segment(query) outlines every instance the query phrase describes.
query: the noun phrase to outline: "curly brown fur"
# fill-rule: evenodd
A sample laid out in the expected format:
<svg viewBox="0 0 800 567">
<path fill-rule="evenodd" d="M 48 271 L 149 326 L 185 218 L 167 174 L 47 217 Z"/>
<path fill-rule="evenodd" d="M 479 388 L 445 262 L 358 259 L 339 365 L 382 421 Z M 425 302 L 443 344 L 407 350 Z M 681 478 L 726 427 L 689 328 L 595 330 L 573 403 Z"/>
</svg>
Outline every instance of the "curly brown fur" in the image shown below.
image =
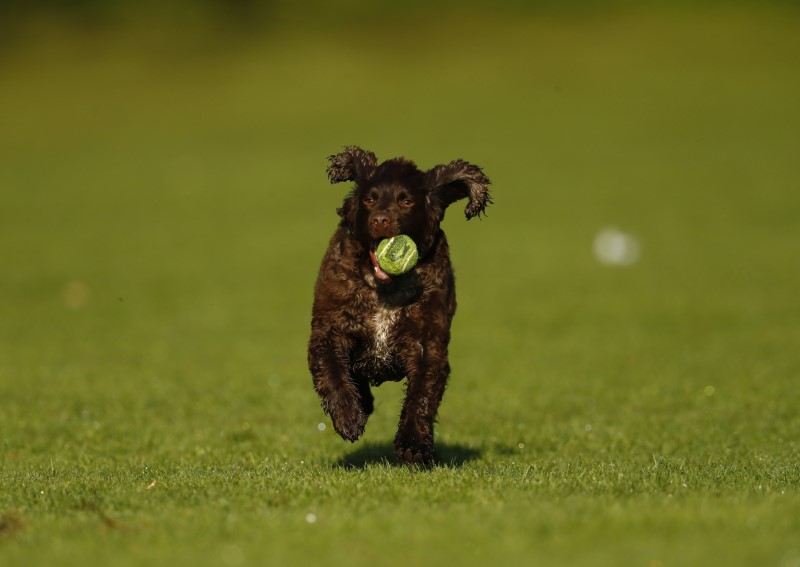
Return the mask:
<svg viewBox="0 0 800 567">
<path fill-rule="evenodd" d="M 341 219 L 322 261 L 315 290 L 308 361 L 315 388 L 337 433 L 349 442 L 358 440 L 374 407 L 370 387 L 407 377 L 406 392 L 395 442 L 397 458 L 408 464 L 431 464 L 435 457 L 433 435 L 434 423 L 450 371 L 448 349 L 451 322 L 456 309 L 455 286 L 448 245 L 440 224 L 450 203 L 468 197 L 465 213 L 468 219 L 480 215 L 491 201 L 488 189 L 490 181 L 477 166 L 458 160 L 422 172 L 409 160 L 397 158 L 378 164 L 374 154 L 352 145 L 329 159 L 328 175 L 332 183 L 354 180 L 355 186 L 338 211 Z M 399 234 L 409 235 L 419 247 L 419 261 L 415 268 L 406 274 L 390 277 L 376 268 L 371 255 L 380 240 Z"/>
</svg>

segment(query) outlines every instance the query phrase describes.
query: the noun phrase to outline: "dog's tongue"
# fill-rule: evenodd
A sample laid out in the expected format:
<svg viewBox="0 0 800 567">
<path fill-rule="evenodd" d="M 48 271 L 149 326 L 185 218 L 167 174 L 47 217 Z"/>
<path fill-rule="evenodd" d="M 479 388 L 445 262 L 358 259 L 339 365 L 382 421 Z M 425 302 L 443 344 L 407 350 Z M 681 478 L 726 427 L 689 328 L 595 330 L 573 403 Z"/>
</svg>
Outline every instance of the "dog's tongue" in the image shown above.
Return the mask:
<svg viewBox="0 0 800 567">
<path fill-rule="evenodd" d="M 379 281 L 386 282 L 390 281 L 391 277 L 379 266 L 377 258 L 374 250 L 370 250 L 370 258 L 374 268 L 374 275 Z"/>
</svg>

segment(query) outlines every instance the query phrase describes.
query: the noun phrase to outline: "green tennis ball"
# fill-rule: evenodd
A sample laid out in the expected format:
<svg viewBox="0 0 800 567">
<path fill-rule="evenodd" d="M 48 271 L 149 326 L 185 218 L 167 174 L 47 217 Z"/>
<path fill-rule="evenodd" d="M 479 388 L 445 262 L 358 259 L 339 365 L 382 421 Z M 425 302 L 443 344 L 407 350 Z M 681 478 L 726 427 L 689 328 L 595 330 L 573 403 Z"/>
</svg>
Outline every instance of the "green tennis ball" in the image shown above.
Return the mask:
<svg viewBox="0 0 800 567">
<path fill-rule="evenodd" d="M 414 242 L 410 237 L 401 234 L 394 237 L 382 240 L 375 251 L 379 266 L 388 274 L 393 275 L 401 275 L 413 269 L 419 259 L 417 247 Z"/>
</svg>

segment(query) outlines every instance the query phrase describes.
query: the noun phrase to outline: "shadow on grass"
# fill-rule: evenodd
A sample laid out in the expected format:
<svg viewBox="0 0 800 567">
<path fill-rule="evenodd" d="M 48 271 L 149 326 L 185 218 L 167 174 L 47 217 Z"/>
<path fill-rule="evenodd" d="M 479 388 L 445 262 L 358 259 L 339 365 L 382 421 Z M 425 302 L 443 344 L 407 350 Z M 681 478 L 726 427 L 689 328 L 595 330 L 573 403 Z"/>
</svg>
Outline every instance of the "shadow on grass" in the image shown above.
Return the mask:
<svg viewBox="0 0 800 567">
<path fill-rule="evenodd" d="M 372 465 L 383 464 L 400 467 L 405 465 L 399 462 L 395 455 L 394 445 L 390 443 L 365 443 L 352 452 L 340 458 L 334 465 L 348 469 L 358 469 L 362 470 Z M 432 468 L 445 466 L 454 467 L 459 467 L 470 461 L 480 458 L 482 454 L 480 450 L 462 445 L 437 442 L 436 447 L 437 460 Z"/>
</svg>

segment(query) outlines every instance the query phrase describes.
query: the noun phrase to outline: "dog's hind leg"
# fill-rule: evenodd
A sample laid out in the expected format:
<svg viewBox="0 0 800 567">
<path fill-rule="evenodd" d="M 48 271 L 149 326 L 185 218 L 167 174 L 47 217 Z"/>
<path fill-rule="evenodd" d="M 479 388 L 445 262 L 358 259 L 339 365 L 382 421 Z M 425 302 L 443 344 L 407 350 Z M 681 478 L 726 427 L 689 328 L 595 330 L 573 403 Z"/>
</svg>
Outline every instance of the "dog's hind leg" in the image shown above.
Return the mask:
<svg viewBox="0 0 800 567">
<path fill-rule="evenodd" d="M 357 378 L 355 382 L 358 390 L 363 411 L 368 416 L 372 414 L 374 410 L 374 397 L 371 391 L 369 380 Z"/>
</svg>

